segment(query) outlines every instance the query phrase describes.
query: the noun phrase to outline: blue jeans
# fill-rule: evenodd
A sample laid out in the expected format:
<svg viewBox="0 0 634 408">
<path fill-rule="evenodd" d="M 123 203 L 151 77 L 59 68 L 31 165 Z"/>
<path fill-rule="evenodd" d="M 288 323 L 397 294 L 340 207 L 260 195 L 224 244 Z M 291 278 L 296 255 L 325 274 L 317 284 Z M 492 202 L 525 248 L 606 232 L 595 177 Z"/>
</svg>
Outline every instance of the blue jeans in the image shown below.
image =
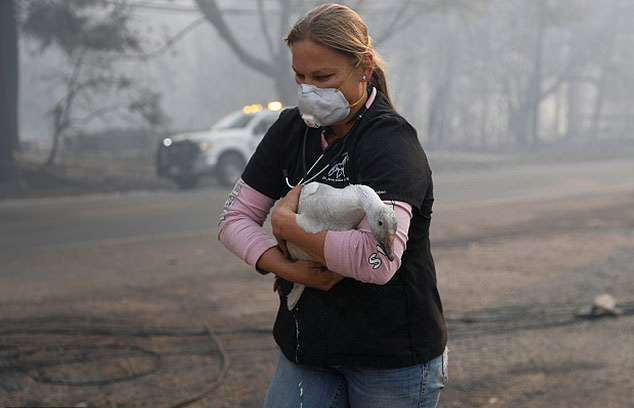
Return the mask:
<svg viewBox="0 0 634 408">
<path fill-rule="evenodd" d="M 395 369 L 375 369 L 338 366 L 330 368 L 322 368 L 300 365 L 290 362 L 281 352 L 264 404 L 265 408 L 415 408 L 436 408 L 441 391 L 447 383 L 447 350 L 441 356 L 419 365 Z"/>
</svg>

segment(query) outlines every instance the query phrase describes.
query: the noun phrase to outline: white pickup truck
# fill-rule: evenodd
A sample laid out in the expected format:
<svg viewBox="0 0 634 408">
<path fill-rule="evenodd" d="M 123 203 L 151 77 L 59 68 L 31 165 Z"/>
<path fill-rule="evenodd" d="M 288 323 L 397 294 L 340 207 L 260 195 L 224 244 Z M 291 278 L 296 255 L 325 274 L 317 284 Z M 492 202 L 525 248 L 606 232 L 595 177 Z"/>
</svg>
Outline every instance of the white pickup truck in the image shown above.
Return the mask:
<svg viewBox="0 0 634 408">
<path fill-rule="evenodd" d="M 179 133 L 165 138 L 160 142 L 156 156 L 156 167 L 158 176 L 171 179 L 183 188 L 193 188 L 203 176 L 216 176 L 222 186 L 232 186 L 240 176 L 248 160 L 253 153 L 267 130 L 277 118 L 282 107 L 280 102 L 270 102 L 266 108 L 261 105 L 249 105 L 238 111 L 233 112 L 224 117 L 209 129 L 204 130 Z"/>
</svg>

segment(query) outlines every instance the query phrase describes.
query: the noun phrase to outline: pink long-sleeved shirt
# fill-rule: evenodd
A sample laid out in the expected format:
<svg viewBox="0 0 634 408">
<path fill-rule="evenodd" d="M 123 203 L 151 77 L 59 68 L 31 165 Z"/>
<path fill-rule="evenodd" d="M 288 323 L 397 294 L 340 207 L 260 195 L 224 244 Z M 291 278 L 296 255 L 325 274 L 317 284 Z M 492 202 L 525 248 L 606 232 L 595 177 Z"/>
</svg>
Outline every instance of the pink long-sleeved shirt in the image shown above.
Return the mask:
<svg viewBox="0 0 634 408">
<path fill-rule="evenodd" d="M 390 201 L 386 204 L 393 205 L 398 225 L 393 247 L 394 260 L 390 261 L 378 249 L 378 243 L 371 232 L 366 216 L 356 229 L 347 231 L 328 231 L 325 238 L 324 253 L 327 269 L 340 274 L 366 283 L 385 284 L 390 280 L 400 265 L 400 259 L 406 247 L 408 230 L 412 215 L 412 209 L 409 204 L 397 201 Z M 220 217 L 218 238 L 228 249 L 250 265 L 255 266 L 261 255 L 267 250 L 277 244 L 275 240 L 262 226 L 275 201 L 240 180 L 231 192 Z"/>
</svg>

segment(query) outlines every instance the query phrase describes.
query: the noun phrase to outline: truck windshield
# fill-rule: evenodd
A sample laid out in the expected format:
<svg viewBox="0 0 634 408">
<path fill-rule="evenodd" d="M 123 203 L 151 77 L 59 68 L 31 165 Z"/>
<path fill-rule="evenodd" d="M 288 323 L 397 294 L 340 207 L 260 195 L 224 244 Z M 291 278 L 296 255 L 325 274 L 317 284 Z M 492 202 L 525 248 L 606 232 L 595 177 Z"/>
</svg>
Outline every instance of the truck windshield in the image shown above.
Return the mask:
<svg viewBox="0 0 634 408">
<path fill-rule="evenodd" d="M 233 129 L 242 128 L 246 126 L 251 120 L 255 116 L 250 114 L 246 114 L 241 111 L 237 111 L 230 114 L 226 116 L 216 123 L 212 128 L 217 130 L 228 129 Z"/>
</svg>

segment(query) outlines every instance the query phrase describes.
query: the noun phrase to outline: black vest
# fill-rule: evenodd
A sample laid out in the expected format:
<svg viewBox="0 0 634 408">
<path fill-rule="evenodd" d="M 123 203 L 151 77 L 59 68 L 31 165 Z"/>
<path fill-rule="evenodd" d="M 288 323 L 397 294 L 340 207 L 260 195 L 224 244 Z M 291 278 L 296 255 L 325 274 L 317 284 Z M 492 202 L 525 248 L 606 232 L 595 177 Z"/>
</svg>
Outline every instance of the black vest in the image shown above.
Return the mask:
<svg viewBox="0 0 634 408">
<path fill-rule="evenodd" d="M 280 279 L 280 303 L 274 327 L 274 339 L 289 360 L 302 364 L 318 366 L 351 365 L 380 368 L 398 368 L 423 363 L 441 354 L 447 342 L 447 333 L 438 292 L 434 264 L 430 249 L 429 234 L 433 193 L 430 168 L 415 131 L 402 117 L 392 110 L 385 96 L 378 91 L 375 101 L 346 137 L 329 146 L 313 170 L 306 176 L 305 172 L 322 154 L 319 129 L 309 129 L 304 145 L 305 126 L 296 108 L 282 112 L 277 122 L 270 128 L 246 167 L 242 178 L 247 184 L 273 199 L 278 199 L 289 191 L 285 178 L 293 185 L 303 178 L 308 179 L 321 171 L 314 180 L 340 188 L 350 184 L 366 184 L 373 188 L 383 200 L 395 200 L 410 203 L 413 215 L 408 233 L 407 247 L 401 259 L 401 266 L 390 281 L 384 285 L 369 284 L 346 278 L 328 291 L 306 288 L 294 310 L 290 312 L 286 306 L 286 297 L 293 283 Z"/>
</svg>

